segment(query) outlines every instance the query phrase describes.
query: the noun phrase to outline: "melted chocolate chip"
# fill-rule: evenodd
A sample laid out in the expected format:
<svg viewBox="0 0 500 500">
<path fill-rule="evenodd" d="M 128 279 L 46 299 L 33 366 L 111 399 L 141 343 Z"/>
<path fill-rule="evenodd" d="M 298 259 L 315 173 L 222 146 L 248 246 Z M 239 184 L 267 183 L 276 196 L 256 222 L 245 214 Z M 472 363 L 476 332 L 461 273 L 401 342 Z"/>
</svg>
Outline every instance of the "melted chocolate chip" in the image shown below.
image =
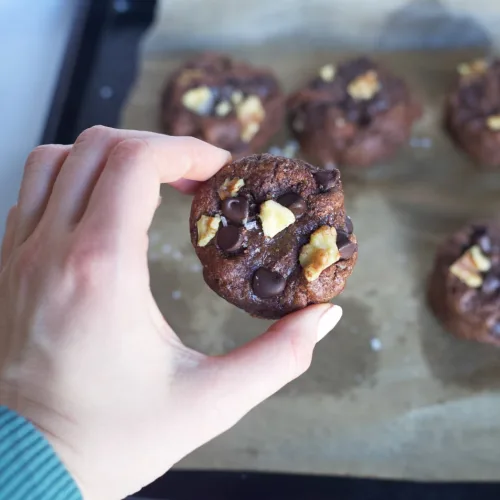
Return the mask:
<svg viewBox="0 0 500 500">
<path fill-rule="evenodd" d="M 302 216 L 306 212 L 307 208 L 307 204 L 305 200 L 299 195 L 295 193 L 291 193 L 281 196 L 277 201 L 278 203 L 286 207 L 298 218 Z"/>
<path fill-rule="evenodd" d="M 337 235 L 337 247 L 338 247 L 341 259 L 346 260 L 352 257 L 352 256 L 356 251 L 358 247 L 356 243 L 350 241 L 348 234 L 343 232 L 339 231 Z"/>
<path fill-rule="evenodd" d="M 235 252 L 241 249 L 243 242 L 243 236 L 239 228 L 235 226 L 230 225 L 220 228 L 217 233 L 217 244 L 220 249 L 226 252 Z"/>
<path fill-rule="evenodd" d="M 496 293 L 496 292 L 500 292 L 500 279 L 497 277 L 493 275 L 488 275 L 484 280 L 482 287 L 482 291 L 486 294 L 488 295 L 492 295 Z"/>
<path fill-rule="evenodd" d="M 259 297 L 264 299 L 276 296 L 282 293 L 286 285 L 286 279 L 278 273 L 269 270 L 265 268 L 259 268 L 255 274 L 253 279 L 252 286 L 254 293 Z"/>
<path fill-rule="evenodd" d="M 315 176 L 317 182 L 321 189 L 326 191 L 332 189 L 336 185 L 340 178 L 340 172 L 337 168 L 332 170 L 324 170 L 316 173 Z"/>
<path fill-rule="evenodd" d="M 352 220 L 349 216 L 346 216 L 345 220 L 345 224 L 346 230 L 349 235 L 353 233 L 354 228 Z"/>
<path fill-rule="evenodd" d="M 225 217 L 230 221 L 237 224 L 241 224 L 248 218 L 249 212 L 249 203 L 247 199 L 243 197 L 238 197 L 234 198 L 229 198 L 225 199 L 222 203 L 222 212 Z"/>
</svg>

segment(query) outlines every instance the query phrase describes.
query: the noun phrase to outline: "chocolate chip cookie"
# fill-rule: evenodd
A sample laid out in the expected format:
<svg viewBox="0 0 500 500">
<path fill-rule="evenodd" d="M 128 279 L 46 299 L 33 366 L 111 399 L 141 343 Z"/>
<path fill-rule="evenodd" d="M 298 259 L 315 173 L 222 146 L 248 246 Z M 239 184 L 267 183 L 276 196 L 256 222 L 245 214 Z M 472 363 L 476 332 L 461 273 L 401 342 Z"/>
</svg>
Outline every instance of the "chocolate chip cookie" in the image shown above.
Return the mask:
<svg viewBox="0 0 500 500">
<path fill-rule="evenodd" d="M 428 297 L 431 308 L 446 328 L 456 336 L 481 342 L 500 345 L 500 222 L 488 222 L 470 225 L 448 238 L 438 250 L 432 275 L 429 284 Z"/>
<path fill-rule="evenodd" d="M 247 157 L 226 166 L 200 188 L 193 201 L 190 222 L 191 240 L 203 267 L 205 281 L 218 295 L 254 316 L 269 319 L 276 319 L 312 304 L 327 302 L 342 292 L 357 260 L 357 243 L 352 222 L 345 212 L 342 185 L 339 170 L 320 170 L 302 161 L 268 154 Z"/>
<path fill-rule="evenodd" d="M 256 152 L 263 147 L 282 126 L 284 114 L 284 98 L 277 80 L 270 71 L 234 61 L 225 55 L 206 53 L 187 63 L 172 75 L 163 94 L 162 111 L 162 118 L 164 129 L 167 134 L 179 136 L 193 136 L 230 151 L 235 158 Z"/>
<path fill-rule="evenodd" d="M 367 166 L 392 156 L 399 146 L 407 141 L 410 135 L 413 123 L 420 115 L 422 109 L 413 98 L 405 82 L 393 75 L 383 67 L 364 57 L 337 65 L 328 64 L 320 68 L 317 76 L 305 87 L 290 97 L 287 104 L 289 127 L 301 145 L 303 152 L 325 164 L 332 163 L 338 165 Z"/>
<path fill-rule="evenodd" d="M 478 166 L 487 167 L 500 167 L 500 60 L 491 60 L 480 59 L 467 63 L 460 64 L 457 69 L 459 76 L 456 86 L 451 93 L 447 101 L 446 114 L 446 121 L 447 127 L 455 141 L 474 159 L 478 162 Z"/>
</svg>

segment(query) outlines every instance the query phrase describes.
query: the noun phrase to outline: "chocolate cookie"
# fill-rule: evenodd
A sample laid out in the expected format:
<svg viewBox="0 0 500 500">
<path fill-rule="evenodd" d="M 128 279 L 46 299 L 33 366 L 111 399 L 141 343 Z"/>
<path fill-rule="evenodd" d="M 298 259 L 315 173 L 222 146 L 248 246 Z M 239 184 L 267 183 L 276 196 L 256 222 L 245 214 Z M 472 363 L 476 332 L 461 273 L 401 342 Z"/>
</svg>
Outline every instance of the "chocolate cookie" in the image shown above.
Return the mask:
<svg viewBox="0 0 500 500">
<path fill-rule="evenodd" d="M 495 222 L 470 225 L 448 238 L 438 250 L 432 275 L 429 282 L 428 297 L 431 308 L 447 329 L 456 336 L 477 341 L 500 345 L 500 224 Z"/>
<path fill-rule="evenodd" d="M 487 61 L 480 59 L 469 63 L 460 64 L 457 69 L 459 74 L 459 78 L 455 88 L 451 93 L 447 101 L 446 114 L 446 121 L 447 127 L 455 141 L 473 158 L 483 167 L 500 167 L 500 60 Z"/>
<path fill-rule="evenodd" d="M 162 110 L 162 120 L 166 134 L 181 136 L 193 136 L 230 151 L 236 158 L 259 151 L 281 127 L 284 115 L 284 98 L 278 82 L 270 71 L 237 62 L 224 55 L 206 53 L 187 63 L 173 74 L 167 85 L 163 95 Z"/>
<path fill-rule="evenodd" d="M 231 303 L 257 317 L 275 319 L 312 304 L 327 302 L 342 292 L 357 260 L 357 244 L 351 219 L 345 215 L 343 190 L 339 170 L 320 170 L 302 161 L 265 154 L 251 156 L 229 164 L 201 187 L 193 201 L 190 221 L 191 239 L 204 269 L 204 280 L 216 293 Z"/>
<path fill-rule="evenodd" d="M 420 107 L 413 99 L 404 81 L 394 76 L 383 67 L 363 57 L 336 65 L 328 64 L 320 69 L 318 75 L 305 87 L 290 97 L 287 104 L 289 126 L 306 154 L 316 158 L 324 164 L 331 163 L 341 165 L 368 166 L 391 156 L 399 146 L 407 141 L 410 135 L 413 122 L 420 116 Z"/>
</svg>

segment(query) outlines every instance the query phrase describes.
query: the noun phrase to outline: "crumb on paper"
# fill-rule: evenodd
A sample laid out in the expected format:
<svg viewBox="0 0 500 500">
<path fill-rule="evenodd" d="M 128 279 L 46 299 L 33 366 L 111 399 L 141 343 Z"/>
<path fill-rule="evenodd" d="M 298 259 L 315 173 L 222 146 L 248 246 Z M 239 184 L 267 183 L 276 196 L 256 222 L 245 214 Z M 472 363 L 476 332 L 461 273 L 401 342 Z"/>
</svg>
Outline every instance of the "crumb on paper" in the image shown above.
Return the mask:
<svg viewBox="0 0 500 500">
<path fill-rule="evenodd" d="M 172 251 L 172 246 L 169 244 L 164 244 L 163 246 L 162 244 L 161 250 L 162 254 L 166 255 L 170 255 Z"/>
<path fill-rule="evenodd" d="M 432 147 L 433 143 L 432 139 L 428 137 L 412 137 L 410 140 L 410 146 L 414 148 L 429 149 Z"/>
<path fill-rule="evenodd" d="M 372 338 L 370 342 L 372 350 L 375 351 L 380 351 L 382 348 L 382 342 L 377 338 Z"/>
<path fill-rule="evenodd" d="M 189 266 L 189 271 L 193 273 L 198 273 L 202 271 L 203 270 L 203 266 L 199 263 L 194 263 Z"/>
<path fill-rule="evenodd" d="M 177 261 L 181 261 L 183 258 L 183 254 L 179 250 L 175 250 L 172 254 L 172 256 L 173 260 Z"/>
<path fill-rule="evenodd" d="M 174 290 L 172 293 L 172 299 L 178 301 L 176 300 L 180 300 L 182 297 L 182 292 L 179 290 Z"/>
<path fill-rule="evenodd" d="M 149 240 L 150 244 L 157 244 L 160 242 L 161 238 L 160 234 L 157 232 L 151 232 L 149 235 Z"/>
</svg>

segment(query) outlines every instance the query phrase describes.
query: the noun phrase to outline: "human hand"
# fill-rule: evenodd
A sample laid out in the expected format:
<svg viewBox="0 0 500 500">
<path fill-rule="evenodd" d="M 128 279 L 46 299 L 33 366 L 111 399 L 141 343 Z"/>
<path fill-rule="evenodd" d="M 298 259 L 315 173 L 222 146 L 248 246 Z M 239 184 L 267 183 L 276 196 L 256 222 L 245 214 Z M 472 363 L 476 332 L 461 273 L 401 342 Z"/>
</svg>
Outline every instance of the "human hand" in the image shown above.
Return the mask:
<svg viewBox="0 0 500 500">
<path fill-rule="evenodd" d="M 208 357 L 185 347 L 160 314 L 150 290 L 147 258 L 148 230 L 157 207 L 160 183 L 168 183 L 184 192 L 192 192 L 231 158 L 228 153 L 192 138 L 178 138 L 149 133 L 94 127 L 83 132 L 73 146 L 43 146 L 35 149 L 27 161 L 18 203 L 10 212 L 0 262 L 0 405 L 5 405 L 32 421 L 45 435 L 79 485 L 85 499 L 118 499 L 133 493 L 163 474 L 181 458 L 237 423 L 247 412 L 307 369 L 316 343 L 335 326 L 343 312 L 336 306 L 318 305 L 288 316 L 247 345 L 221 357 Z"/>
</svg>

